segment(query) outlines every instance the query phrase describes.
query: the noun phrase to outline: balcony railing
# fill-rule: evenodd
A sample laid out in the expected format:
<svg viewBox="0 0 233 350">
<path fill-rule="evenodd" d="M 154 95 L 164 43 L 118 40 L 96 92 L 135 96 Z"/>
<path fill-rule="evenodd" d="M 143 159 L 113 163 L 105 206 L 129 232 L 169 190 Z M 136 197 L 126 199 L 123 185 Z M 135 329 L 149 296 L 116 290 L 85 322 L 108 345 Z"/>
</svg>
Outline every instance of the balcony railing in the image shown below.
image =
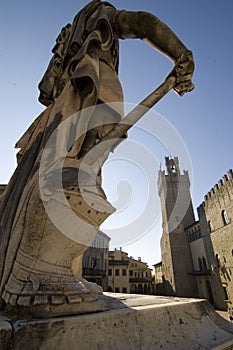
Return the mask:
<svg viewBox="0 0 233 350">
<path fill-rule="evenodd" d="M 151 283 L 152 281 L 152 279 L 148 278 L 129 278 L 129 283 Z"/>
<path fill-rule="evenodd" d="M 83 268 L 82 270 L 82 274 L 85 276 L 105 276 L 107 275 L 107 271 L 105 270 L 98 269 L 92 268 Z"/>
<path fill-rule="evenodd" d="M 129 261 L 123 260 L 109 260 L 109 265 L 129 265 Z"/>
</svg>

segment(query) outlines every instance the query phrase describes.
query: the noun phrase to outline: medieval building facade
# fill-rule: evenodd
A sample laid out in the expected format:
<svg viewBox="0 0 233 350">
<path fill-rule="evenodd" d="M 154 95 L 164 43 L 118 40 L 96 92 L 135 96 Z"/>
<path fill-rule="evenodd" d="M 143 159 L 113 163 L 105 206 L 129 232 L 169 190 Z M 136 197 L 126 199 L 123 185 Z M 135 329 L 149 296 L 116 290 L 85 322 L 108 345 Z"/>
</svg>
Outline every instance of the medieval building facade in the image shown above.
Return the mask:
<svg viewBox="0 0 233 350">
<path fill-rule="evenodd" d="M 153 287 L 152 282 L 152 270 L 148 267 L 147 263 L 143 262 L 140 257 L 137 260 L 132 257 L 129 257 L 127 253 L 120 250 L 115 249 L 114 251 L 109 251 L 109 271 L 108 275 L 109 291 L 120 293 L 147 294 L 152 294 Z"/>
<path fill-rule="evenodd" d="M 163 232 L 161 240 L 161 248 L 162 264 L 155 264 L 155 274 L 160 272 L 160 278 L 154 280 L 159 282 L 155 289 L 161 294 L 189 297 L 194 297 L 207 298 L 217 309 L 231 309 L 233 301 L 233 206 L 233 174 L 231 170 L 217 183 L 205 197 L 203 203 L 197 208 L 198 216 L 198 222 L 194 218 L 192 201 L 189 188 L 190 186 L 188 172 L 186 171 L 181 174 L 177 156 L 172 159 L 165 157 L 166 171 L 161 171 L 158 180 L 158 188 L 161 202 L 163 225 Z"/>
</svg>

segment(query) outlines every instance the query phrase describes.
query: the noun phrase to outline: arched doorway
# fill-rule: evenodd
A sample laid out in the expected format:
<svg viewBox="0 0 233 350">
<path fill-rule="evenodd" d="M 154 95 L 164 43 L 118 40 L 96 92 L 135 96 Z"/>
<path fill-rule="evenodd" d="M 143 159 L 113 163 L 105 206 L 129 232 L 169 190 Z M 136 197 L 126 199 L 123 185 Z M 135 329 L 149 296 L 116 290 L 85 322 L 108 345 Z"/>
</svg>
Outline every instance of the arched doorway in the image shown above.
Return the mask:
<svg viewBox="0 0 233 350">
<path fill-rule="evenodd" d="M 138 286 L 138 294 L 143 294 L 143 286 L 144 285 L 140 284 Z"/>
<path fill-rule="evenodd" d="M 130 293 L 132 294 L 136 294 L 137 292 L 137 288 L 136 284 L 132 284 L 130 288 Z"/>
</svg>

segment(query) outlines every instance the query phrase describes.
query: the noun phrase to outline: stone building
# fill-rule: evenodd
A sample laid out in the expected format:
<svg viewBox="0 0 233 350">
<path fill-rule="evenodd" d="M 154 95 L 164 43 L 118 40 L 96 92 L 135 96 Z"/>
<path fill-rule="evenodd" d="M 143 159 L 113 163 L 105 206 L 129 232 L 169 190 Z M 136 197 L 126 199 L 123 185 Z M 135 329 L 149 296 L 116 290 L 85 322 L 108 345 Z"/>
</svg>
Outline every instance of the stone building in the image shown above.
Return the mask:
<svg viewBox="0 0 233 350">
<path fill-rule="evenodd" d="M 178 158 L 170 159 L 166 156 L 165 160 L 166 164 L 166 171 L 160 171 L 158 179 L 158 189 L 161 203 L 163 227 L 163 231 L 161 241 L 161 248 L 164 290 L 164 295 L 174 295 L 182 297 L 193 297 L 197 296 L 197 289 L 195 280 L 191 274 L 193 271 L 193 264 L 190 247 L 187 234 L 185 230 L 189 225 L 195 222 L 194 214 L 190 192 L 190 183 L 187 170 L 182 174 L 180 173 Z"/>
<path fill-rule="evenodd" d="M 153 288 L 154 290 L 154 294 L 159 295 L 163 295 L 165 294 L 164 287 L 164 278 L 162 266 L 162 261 L 158 263 L 153 265 L 154 267 L 154 284 Z"/>
<path fill-rule="evenodd" d="M 109 245 L 110 237 L 106 235 L 106 234 L 99 230 L 96 235 L 95 239 L 92 246 L 87 249 L 83 256 L 82 265 L 82 276 L 90 282 L 94 282 L 101 286 L 105 292 L 108 290 L 108 257 Z"/>
<path fill-rule="evenodd" d="M 203 202 L 197 209 L 199 221 L 195 221 L 192 211 L 192 202 L 189 189 L 189 179 L 186 170 L 182 176 L 180 173 L 177 156 L 173 159 L 166 158 L 167 175 L 164 171 L 159 174 L 158 183 L 158 187 L 161 201 L 163 224 L 163 232 L 161 240 L 163 290 L 164 294 L 182 296 L 195 296 L 208 299 L 217 309 L 231 309 L 233 302 L 233 238 L 232 234 L 233 228 L 233 174 L 231 170 L 218 182 L 204 198 Z M 185 200 L 187 211 L 184 216 L 179 214 L 180 207 L 179 202 Z M 177 218 L 177 223 L 174 229 L 175 218 Z M 187 283 L 190 283 L 190 289 L 187 288 Z M 176 190 L 180 185 L 180 190 Z"/>
<path fill-rule="evenodd" d="M 211 279 L 209 280 L 214 302 L 219 308 L 227 308 L 232 309 L 233 301 L 233 238 L 232 234 L 233 230 L 233 173 L 230 169 L 227 174 L 205 195 L 203 203 L 197 208 L 204 243 L 207 259 L 207 263 L 211 273 Z"/>
<path fill-rule="evenodd" d="M 152 275 L 151 270 L 146 263 L 141 261 L 141 258 L 135 259 L 128 257 L 128 253 L 116 249 L 109 252 L 109 281 L 109 291 L 127 293 L 150 294 L 152 293 Z"/>
</svg>

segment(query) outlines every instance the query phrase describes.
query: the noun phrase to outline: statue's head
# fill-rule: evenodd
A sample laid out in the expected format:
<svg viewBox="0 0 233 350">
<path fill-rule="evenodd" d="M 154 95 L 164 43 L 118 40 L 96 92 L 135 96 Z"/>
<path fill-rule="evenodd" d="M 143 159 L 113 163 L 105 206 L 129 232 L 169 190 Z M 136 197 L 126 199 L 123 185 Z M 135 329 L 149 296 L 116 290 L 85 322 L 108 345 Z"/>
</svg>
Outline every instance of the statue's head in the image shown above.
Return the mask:
<svg viewBox="0 0 233 350">
<path fill-rule="evenodd" d="M 88 29 L 91 32 L 91 28 L 86 28 L 87 20 L 95 13 L 99 15 L 98 8 L 102 8 L 102 4 L 113 6 L 108 3 L 103 2 L 100 0 L 93 0 L 85 6 L 75 17 L 72 24 L 66 25 L 61 31 L 56 40 L 56 43 L 52 51 L 53 55 L 46 71 L 39 85 L 40 94 L 39 97 L 39 101 L 46 106 L 48 106 L 54 102 L 54 98 L 60 95 L 73 70 L 73 59 L 85 40 L 85 36 L 84 33 L 88 33 Z M 108 25 L 108 21 L 98 21 L 98 23 L 102 23 L 102 28 L 101 33 L 105 33 L 102 40 L 102 48 L 104 44 L 107 48 L 112 41 L 112 35 L 110 26 Z M 97 23 L 97 21 L 93 21 L 91 22 Z M 68 69 L 70 65 L 72 69 Z M 101 7 L 98 6 L 101 2 Z"/>
<path fill-rule="evenodd" d="M 43 77 L 39 85 L 40 94 L 39 97 L 39 101 L 46 106 L 50 105 L 53 102 L 56 92 L 55 93 L 56 82 L 58 82 L 59 76 L 62 74 L 64 58 L 64 51 L 65 53 L 64 47 L 67 40 L 69 36 L 71 28 L 71 24 L 67 24 L 61 31 L 56 40 L 56 44 L 52 50 L 53 56 Z"/>
</svg>

